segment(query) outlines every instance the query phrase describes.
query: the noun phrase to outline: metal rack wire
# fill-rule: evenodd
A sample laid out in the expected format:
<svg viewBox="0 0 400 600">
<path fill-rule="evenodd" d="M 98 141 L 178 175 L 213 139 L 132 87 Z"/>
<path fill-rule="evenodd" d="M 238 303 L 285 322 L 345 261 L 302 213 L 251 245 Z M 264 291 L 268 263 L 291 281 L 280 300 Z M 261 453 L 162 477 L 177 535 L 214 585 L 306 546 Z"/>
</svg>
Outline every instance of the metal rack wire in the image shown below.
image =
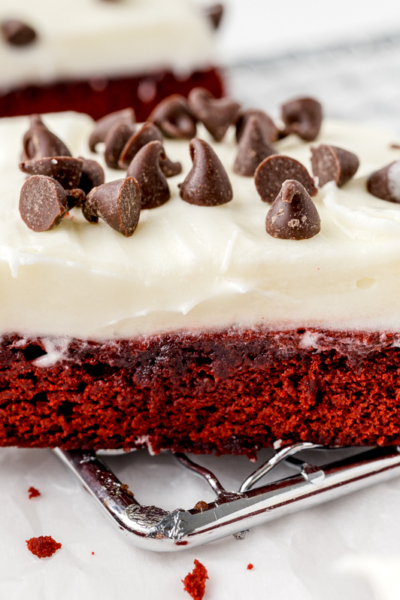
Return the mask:
<svg viewBox="0 0 400 600">
<path fill-rule="evenodd" d="M 307 508 L 391 478 L 400 475 L 400 448 L 374 448 L 322 466 L 317 466 L 297 457 L 297 453 L 307 450 L 317 453 L 322 447 L 308 443 L 300 443 L 279 450 L 245 479 L 238 491 L 228 491 L 223 487 L 214 473 L 180 453 L 173 455 L 180 465 L 206 480 L 214 493 L 215 499 L 212 503 L 199 502 L 190 510 L 178 509 L 169 512 L 158 506 L 145 506 L 140 504 L 128 486 L 123 484 L 101 458 L 93 452 L 54 450 L 60 459 L 69 467 L 95 499 L 97 503 L 122 533 L 127 534 L 130 542 L 137 547 L 160 552 L 171 552 L 196 547 L 230 535 L 241 539 L 251 528 L 303 508 Z M 267 473 L 271 472 L 281 463 L 288 465 L 297 473 L 268 484 L 255 487 Z"/>
</svg>

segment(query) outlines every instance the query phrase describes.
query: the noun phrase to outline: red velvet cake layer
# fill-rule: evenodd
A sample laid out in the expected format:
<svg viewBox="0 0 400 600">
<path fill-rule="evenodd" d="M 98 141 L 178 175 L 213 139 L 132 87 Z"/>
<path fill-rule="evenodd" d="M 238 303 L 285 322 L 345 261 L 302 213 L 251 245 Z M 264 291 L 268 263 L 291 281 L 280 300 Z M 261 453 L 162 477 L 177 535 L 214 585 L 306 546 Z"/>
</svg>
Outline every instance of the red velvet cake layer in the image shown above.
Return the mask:
<svg viewBox="0 0 400 600">
<path fill-rule="evenodd" d="M 201 453 L 213 452 L 254 455 L 257 450 L 281 439 L 283 445 L 301 440 L 329 445 L 400 445 L 400 348 L 396 347 L 398 336 L 387 334 L 339 333 L 299 330 L 279 333 L 246 331 L 190 336 L 165 335 L 138 341 L 123 341 L 107 344 L 73 340 L 65 353 L 63 360 L 50 367 L 35 366 L 35 359 L 45 354 L 41 339 L 26 341 L 16 335 L 2 339 L 0 357 L 0 445 L 32 447 L 60 446 L 64 448 L 128 448 L 146 445 L 156 453 L 164 448 Z"/>
<path fill-rule="evenodd" d="M 215 68 L 210 70 L 193 72 L 190 76 L 184 79 L 179 78 L 170 71 L 162 71 L 134 77 L 108 78 L 91 80 L 59 82 L 45 85 L 31 85 L 22 87 L 0 95 L 0 117 L 8 117 L 35 113 L 58 112 L 71 110 L 88 114 L 96 120 L 111 112 L 128 107 L 133 107 L 138 121 L 143 122 L 160 101 L 171 94 L 180 94 L 187 97 L 190 91 L 196 87 L 202 87 L 208 89 L 214 96 L 219 98 L 223 93 L 223 83 L 219 72 Z"/>
</svg>

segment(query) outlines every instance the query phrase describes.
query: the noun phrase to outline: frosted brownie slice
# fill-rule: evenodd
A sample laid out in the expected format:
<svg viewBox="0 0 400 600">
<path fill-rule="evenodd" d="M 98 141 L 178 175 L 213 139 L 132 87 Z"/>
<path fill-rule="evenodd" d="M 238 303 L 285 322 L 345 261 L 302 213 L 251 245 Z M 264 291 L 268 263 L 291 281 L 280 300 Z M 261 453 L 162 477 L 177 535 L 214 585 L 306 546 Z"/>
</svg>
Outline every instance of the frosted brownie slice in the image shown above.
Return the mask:
<svg viewBox="0 0 400 600">
<path fill-rule="evenodd" d="M 37 233 L 25 225 L 17 206 L 27 176 L 18 169 L 22 138 L 30 126 L 27 118 L 4 119 L 0 123 L 0 266 L 1 298 L 0 327 L 0 445 L 76 448 L 129 448 L 146 446 L 155 453 L 162 449 L 254 455 L 259 448 L 304 440 L 329 445 L 400 444 L 399 386 L 400 364 L 400 204 L 370 194 L 366 179 L 399 158 L 390 135 L 361 124 L 325 120 L 316 140 L 308 142 L 290 132 L 267 134 L 266 119 L 248 114 L 240 148 L 266 153 L 271 146 L 287 169 L 298 162 L 311 180 L 306 196 L 321 220 L 309 238 L 286 239 L 266 232 L 266 218 L 272 206 L 261 199 L 260 190 L 268 194 L 274 178 L 263 176 L 277 161 L 273 152 L 263 159 L 254 177 L 237 174 L 239 148 L 232 125 L 220 143 L 198 122 L 196 140 L 190 144 L 196 169 L 193 175 L 188 139 L 153 139 L 132 158 L 127 172 L 109 168 L 103 160 L 104 142 L 98 142 L 96 155 L 88 150 L 88 140 L 95 127 L 90 117 L 69 113 L 43 116 L 43 123 L 64 142 L 72 155 L 97 161 L 104 169 L 106 183 L 129 176 L 136 178 L 146 195 L 143 171 L 162 184 L 163 203 L 156 208 L 142 208 L 134 234 L 127 237 L 111 226 L 103 212 L 105 192 L 89 192 L 88 216 L 100 216 L 97 223 L 88 223 L 79 207 L 70 209 L 55 228 Z M 360 167 L 346 182 L 335 147 L 356 155 Z M 165 180 L 160 166 L 166 155 L 171 162 L 181 162 L 182 172 Z M 320 189 L 313 170 L 329 179 Z M 201 118 L 213 130 L 209 112 Z M 215 188 L 215 176 L 223 171 L 225 175 Z M 209 163 L 214 174 L 203 179 Z M 204 184 L 215 195 L 201 193 Z M 391 169 L 391 187 L 397 172 Z"/>
<path fill-rule="evenodd" d="M 86 113 L 97 119 L 112 111 L 131 106 L 136 110 L 138 120 L 144 120 L 161 99 L 173 93 L 187 95 L 193 87 L 203 86 L 219 97 L 223 91 L 220 73 L 214 66 L 214 45 L 215 31 L 211 17 L 218 21 L 218 13 L 212 12 L 207 15 L 199 6 L 188 0 L 69 0 L 68 5 L 50 0 L 36 0 L 30 3 L 23 0 L 2 0 L 0 7 L 0 117 L 29 114 L 35 112 L 54 112 L 72 110 Z"/>
</svg>

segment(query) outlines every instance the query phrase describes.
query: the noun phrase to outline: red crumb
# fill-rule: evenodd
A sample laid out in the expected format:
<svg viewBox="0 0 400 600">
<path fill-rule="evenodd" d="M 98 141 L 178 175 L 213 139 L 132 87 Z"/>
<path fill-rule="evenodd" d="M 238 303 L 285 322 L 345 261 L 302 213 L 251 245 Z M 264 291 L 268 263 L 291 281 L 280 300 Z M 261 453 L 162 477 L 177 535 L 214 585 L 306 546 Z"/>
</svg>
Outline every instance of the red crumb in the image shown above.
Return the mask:
<svg viewBox="0 0 400 600">
<path fill-rule="evenodd" d="M 63 546 L 57 542 L 50 536 L 40 536 L 38 537 L 34 537 L 26 541 L 27 546 L 30 551 L 35 555 L 40 558 L 50 557 L 58 550 Z"/>
<path fill-rule="evenodd" d="M 90 553 L 93 555 L 95 555 L 95 552 Z"/>
<path fill-rule="evenodd" d="M 195 567 L 192 572 L 187 575 L 183 581 L 184 586 L 184 590 L 195 600 L 202 600 L 205 593 L 205 584 L 207 579 L 209 579 L 208 575 L 207 570 L 199 561 L 195 559 L 194 561 Z"/>
<path fill-rule="evenodd" d="M 30 499 L 40 496 L 42 494 L 37 489 L 31 486 L 28 490 L 29 498 Z"/>
<path fill-rule="evenodd" d="M 254 567 L 252 563 L 250 563 L 247 565 L 247 569 L 249 570 L 252 570 Z"/>
</svg>

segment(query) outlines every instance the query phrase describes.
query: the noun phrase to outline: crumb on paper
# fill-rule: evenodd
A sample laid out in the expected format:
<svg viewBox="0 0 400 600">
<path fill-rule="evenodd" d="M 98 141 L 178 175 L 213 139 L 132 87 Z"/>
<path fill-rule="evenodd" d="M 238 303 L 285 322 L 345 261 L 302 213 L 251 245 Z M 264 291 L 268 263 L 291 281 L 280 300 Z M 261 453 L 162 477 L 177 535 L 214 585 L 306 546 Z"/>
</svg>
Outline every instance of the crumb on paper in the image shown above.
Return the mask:
<svg viewBox="0 0 400 600">
<path fill-rule="evenodd" d="M 206 580 L 209 579 L 208 575 L 207 570 L 196 558 L 194 561 L 195 566 L 192 572 L 187 575 L 183 581 L 184 586 L 184 590 L 195 600 L 200 600 L 204 597 L 205 591 Z"/>
<path fill-rule="evenodd" d="M 33 537 L 26 541 L 27 546 L 29 551 L 31 552 L 39 558 L 45 558 L 50 557 L 58 550 L 62 547 L 62 544 L 57 542 L 50 536 L 41 536 L 37 537 Z"/>
<path fill-rule="evenodd" d="M 93 551 L 90 553 L 93 555 L 95 555 L 95 552 Z"/>
<path fill-rule="evenodd" d="M 247 570 L 252 570 L 254 567 L 255 566 L 251 563 L 250 562 L 247 566 Z"/>
<path fill-rule="evenodd" d="M 29 499 L 36 498 L 34 497 L 38 497 L 41 495 L 40 491 L 35 488 L 36 487 L 31 486 L 28 490 Z"/>
</svg>

